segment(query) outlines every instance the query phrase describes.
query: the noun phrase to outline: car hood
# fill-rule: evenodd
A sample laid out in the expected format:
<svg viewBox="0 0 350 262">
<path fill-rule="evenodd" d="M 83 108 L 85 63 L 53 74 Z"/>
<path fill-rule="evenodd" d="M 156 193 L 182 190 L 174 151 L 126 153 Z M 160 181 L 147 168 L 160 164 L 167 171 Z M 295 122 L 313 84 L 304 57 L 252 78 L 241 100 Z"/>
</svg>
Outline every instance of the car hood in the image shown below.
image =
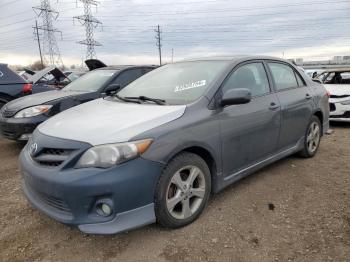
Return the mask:
<svg viewBox="0 0 350 262">
<path fill-rule="evenodd" d="M 66 139 L 86 142 L 92 145 L 99 145 L 103 144 L 124 142 L 128 141 L 135 136 L 154 128 L 179 118 L 185 113 L 186 105 L 164 106 L 149 104 L 126 103 L 102 99 L 98 99 L 65 111 L 49 119 L 38 127 L 39 132 L 46 135 Z"/>
<path fill-rule="evenodd" d="M 54 66 L 50 66 L 52 67 L 48 67 L 38 72 L 31 76 L 28 80 L 33 84 L 35 84 L 45 76 L 48 74 L 52 74 L 55 78 L 55 79 L 59 80 L 61 78 L 67 78 L 66 76 L 61 70 Z"/>
<path fill-rule="evenodd" d="M 327 90 L 328 91 L 329 91 L 331 95 L 340 96 L 349 95 L 350 97 L 350 85 L 345 84 L 341 85 L 333 84 L 326 84 L 324 85 Z"/>
<path fill-rule="evenodd" d="M 53 91 L 49 91 L 41 93 L 34 94 L 16 99 L 6 104 L 6 108 L 9 110 L 14 111 L 18 111 L 25 108 L 38 105 L 47 103 L 51 101 L 61 99 L 67 97 L 80 95 L 85 93 L 81 92 L 71 91 L 63 91 L 55 90 Z"/>
</svg>

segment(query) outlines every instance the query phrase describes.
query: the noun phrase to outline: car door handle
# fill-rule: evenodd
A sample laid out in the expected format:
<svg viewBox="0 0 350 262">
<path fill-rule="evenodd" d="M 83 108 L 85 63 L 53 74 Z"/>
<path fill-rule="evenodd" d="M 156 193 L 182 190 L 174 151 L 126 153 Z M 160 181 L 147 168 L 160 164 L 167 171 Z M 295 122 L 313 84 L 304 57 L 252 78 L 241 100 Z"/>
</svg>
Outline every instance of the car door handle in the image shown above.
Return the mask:
<svg viewBox="0 0 350 262">
<path fill-rule="evenodd" d="M 305 98 L 308 100 L 312 98 L 313 97 L 309 94 L 306 94 Z"/>
<path fill-rule="evenodd" d="M 275 110 L 279 108 L 280 106 L 274 102 L 271 102 L 270 106 L 269 107 L 270 110 Z"/>
</svg>

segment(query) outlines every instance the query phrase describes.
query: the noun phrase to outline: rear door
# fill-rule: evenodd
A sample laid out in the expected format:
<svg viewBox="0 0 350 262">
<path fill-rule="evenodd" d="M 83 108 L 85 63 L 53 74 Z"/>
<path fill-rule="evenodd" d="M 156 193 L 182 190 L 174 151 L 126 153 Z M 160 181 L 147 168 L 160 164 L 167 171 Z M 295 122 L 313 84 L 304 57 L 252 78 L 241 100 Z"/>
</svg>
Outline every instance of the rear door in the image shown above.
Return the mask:
<svg viewBox="0 0 350 262">
<path fill-rule="evenodd" d="M 224 175 L 229 176 L 265 158 L 274 153 L 277 147 L 280 125 L 280 106 L 277 98 L 270 85 L 266 72 L 265 67 L 262 61 L 254 61 L 240 65 L 225 81 L 222 88 L 223 93 L 229 89 L 240 88 L 246 88 L 250 90 L 253 97 L 250 103 L 225 107 L 219 115 L 221 125 L 222 141 L 222 154 L 224 170 Z"/>
<path fill-rule="evenodd" d="M 280 136 L 278 146 L 280 150 L 289 148 L 296 145 L 299 140 L 305 135 L 305 132 L 313 111 L 313 104 L 312 93 L 300 74 L 291 66 L 289 64 L 277 61 L 268 61 L 267 64 L 271 74 L 277 96 L 281 105 L 282 119 Z"/>
</svg>

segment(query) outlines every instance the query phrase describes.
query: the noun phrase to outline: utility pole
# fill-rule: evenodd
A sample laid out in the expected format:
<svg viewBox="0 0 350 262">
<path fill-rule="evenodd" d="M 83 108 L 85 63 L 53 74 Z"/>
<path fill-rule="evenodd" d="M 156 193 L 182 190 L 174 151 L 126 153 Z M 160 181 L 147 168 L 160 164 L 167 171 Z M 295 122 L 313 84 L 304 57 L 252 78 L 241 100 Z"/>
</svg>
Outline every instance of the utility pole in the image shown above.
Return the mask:
<svg viewBox="0 0 350 262">
<path fill-rule="evenodd" d="M 40 37 L 38 28 L 37 19 L 35 22 L 34 33 L 35 37 L 36 36 L 38 44 L 39 51 L 40 57 L 42 68 L 43 70 L 44 66 L 42 54 L 40 41 Z"/>
<path fill-rule="evenodd" d="M 57 42 L 55 37 L 55 33 L 60 33 L 62 38 L 62 32 L 58 30 L 53 27 L 53 21 L 57 20 L 59 13 L 51 8 L 50 0 L 41 0 L 41 4 L 37 7 L 32 7 L 37 16 L 42 18 L 42 26 L 37 26 L 37 30 L 43 31 L 43 54 L 44 52 L 43 61 L 48 65 L 52 65 L 63 66 L 63 64 Z"/>
<path fill-rule="evenodd" d="M 174 53 L 174 49 L 172 47 L 172 60 L 171 60 L 173 64 Z"/>
<path fill-rule="evenodd" d="M 161 42 L 162 38 L 161 40 L 161 32 L 160 27 L 158 24 L 156 31 L 155 29 L 156 35 L 156 37 L 155 37 L 157 41 L 156 44 L 157 48 L 158 46 L 159 56 L 159 61 L 161 67 L 162 64 L 162 57 L 161 46 L 162 48 Z"/>
<path fill-rule="evenodd" d="M 96 57 L 95 46 L 101 46 L 102 44 L 95 40 L 94 39 L 94 29 L 101 25 L 102 25 L 102 23 L 92 15 L 91 6 L 91 5 L 95 5 L 97 8 L 98 2 L 99 1 L 91 0 L 78 0 L 83 3 L 84 7 L 84 15 L 80 16 L 73 17 L 73 22 L 75 18 L 76 19 L 80 22 L 81 25 L 85 27 L 85 29 L 86 39 L 78 42 L 80 44 L 85 45 L 87 46 L 86 55 L 86 59 L 91 59 Z"/>
</svg>

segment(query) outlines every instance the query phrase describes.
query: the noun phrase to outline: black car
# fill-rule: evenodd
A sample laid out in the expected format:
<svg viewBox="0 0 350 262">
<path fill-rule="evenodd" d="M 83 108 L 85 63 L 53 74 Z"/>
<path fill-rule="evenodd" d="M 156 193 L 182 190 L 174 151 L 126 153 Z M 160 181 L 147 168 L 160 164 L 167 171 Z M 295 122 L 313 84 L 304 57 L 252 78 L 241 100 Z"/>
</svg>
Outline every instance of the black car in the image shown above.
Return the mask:
<svg viewBox="0 0 350 262">
<path fill-rule="evenodd" d="M 91 71 L 76 80 L 60 90 L 50 91 L 32 95 L 14 100 L 4 106 L 0 112 L 0 132 L 3 137 L 13 140 L 28 140 L 36 127 L 50 117 L 70 108 L 101 97 L 105 93 L 110 93 L 124 87 L 136 79 L 155 68 L 155 66 L 107 66 Z"/>
<path fill-rule="evenodd" d="M 12 100 L 31 93 L 32 89 L 32 85 L 30 84 L 24 79 L 16 73 L 9 68 L 6 64 L 0 64 L 0 108 L 1 108 L 7 103 Z"/>
</svg>

